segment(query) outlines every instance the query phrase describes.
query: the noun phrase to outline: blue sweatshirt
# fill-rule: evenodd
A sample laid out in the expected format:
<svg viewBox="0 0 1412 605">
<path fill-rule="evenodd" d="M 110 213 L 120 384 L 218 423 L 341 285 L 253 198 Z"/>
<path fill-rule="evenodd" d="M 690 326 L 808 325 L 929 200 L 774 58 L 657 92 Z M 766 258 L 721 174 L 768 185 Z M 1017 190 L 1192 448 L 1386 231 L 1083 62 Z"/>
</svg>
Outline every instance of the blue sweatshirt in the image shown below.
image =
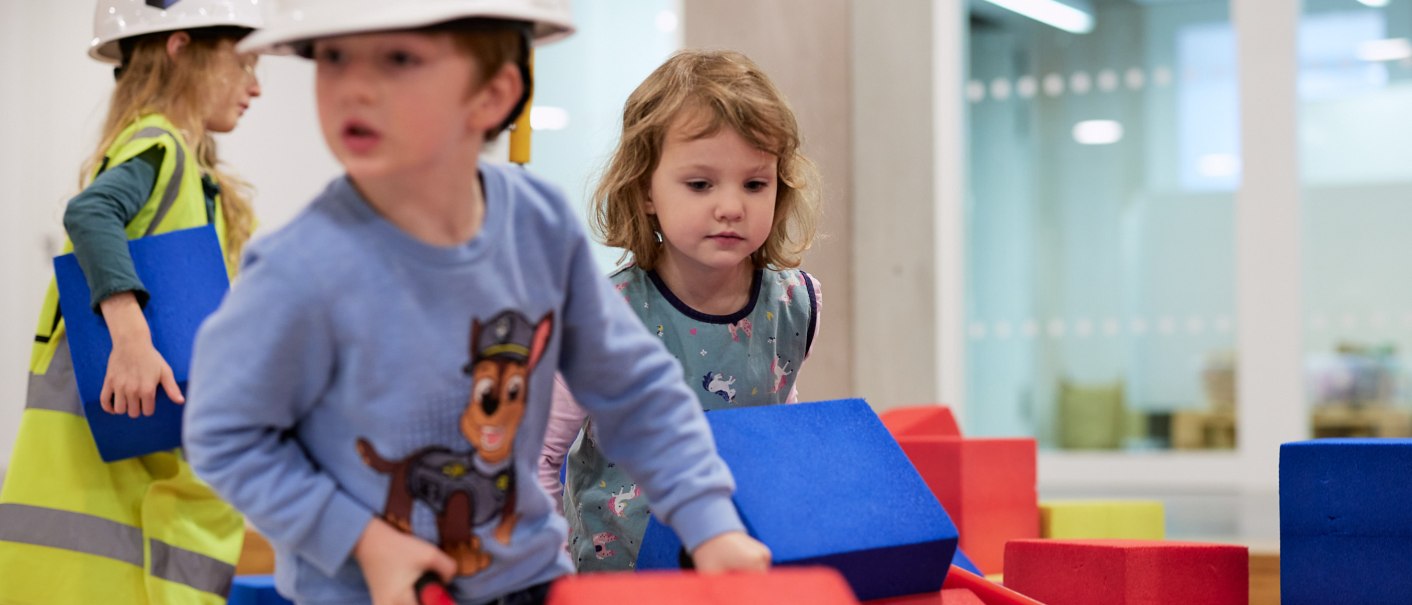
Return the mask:
<svg viewBox="0 0 1412 605">
<path fill-rule="evenodd" d="M 379 216 L 345 177 L 334 181 L 292 224 L 248 247 L 240 280 L 197 335 L 183 432 L 188 456 L 196 472 L 242 512 L 275 545 L 278 588 L 302 603 L 366 603 L 369 595 L 351 550 L 374 515 L 461 556 L 457 590 L 480 602 L 555 578 L 573 569 L 564 551 L 565 523 L 535 479 L 535 466 L 546 424 L 556 367 L 595 422 L 611 457 L 638 479 L 660 517 L 676 529 L 690 549 L 721 532 L 744 529 L 730 500 L 734 481 L 716 453 L 704 417 L 675 360 L 645 328 L 594 265 L 583 228 L 557 190 L 517 168 L 481 163 L 487 211 L 481 232 L 463 246 L 439 247 L 421 243 Z M 470 533 L 478 537 L 479 551 L 467 556 Z"/>
</svg>

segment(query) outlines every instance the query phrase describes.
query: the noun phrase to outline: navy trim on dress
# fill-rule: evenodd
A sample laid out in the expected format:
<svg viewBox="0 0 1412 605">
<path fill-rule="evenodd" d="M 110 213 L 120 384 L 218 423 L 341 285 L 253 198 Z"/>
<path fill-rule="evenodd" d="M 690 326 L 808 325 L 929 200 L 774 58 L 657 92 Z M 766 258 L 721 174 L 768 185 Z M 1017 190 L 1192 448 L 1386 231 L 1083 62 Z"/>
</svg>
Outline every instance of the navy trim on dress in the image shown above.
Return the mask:
<svg viewBox="0 0 1412 605">
<path fill-rule="evenodd" d="M 757 303 L 763 280 L 763 270 L 755 269 L 750 290 L 750 299 L 742 309 L 729 315 L 713 315 L 704 313 L 691 308 L 678 298 L 665 284 L 654 270 L 645 271 L 648 277 L 657 289 L 677 311 L 694 320 L 706 323 L 727 325 L 736 323 L 750 315 Z"/>
<path fill-rule="evenodd" d="M 812 344 L 815 336 L 817 324 L 817 308 L 818 302 L 815 295 L 812 277 L 803 270 L 798 271 L 802 275 L 809 301 L 809 321 L 806 339 L 806 356 L 812 351 Z"/>
</svg>

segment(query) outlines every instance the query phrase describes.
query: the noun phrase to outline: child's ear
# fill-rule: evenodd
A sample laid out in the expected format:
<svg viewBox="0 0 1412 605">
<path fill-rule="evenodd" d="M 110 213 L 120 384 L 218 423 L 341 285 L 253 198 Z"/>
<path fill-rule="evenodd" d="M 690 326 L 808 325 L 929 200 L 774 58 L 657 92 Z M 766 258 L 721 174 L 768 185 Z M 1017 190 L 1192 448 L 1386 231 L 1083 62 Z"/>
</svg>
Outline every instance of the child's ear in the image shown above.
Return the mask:
<svg viewBox="0 0 1412 605">
<path fill-rule="evenodd" d="M 473 97 L 474 109 L 470 117 L 472 132 L 484 132 L 499 126 L 514 108 L 521 98 L 525 86 L 518 67 L 511 63 L 506 63 L 485 81 Z"/>
<path fill-rule="evenodd" d="M 177 31 L 168 36 L 166 42 L 166 51 L 170 60 L 176 60 L 179 54 L 191 41 L 190 34 L 184 31 Z"/>
</svg>

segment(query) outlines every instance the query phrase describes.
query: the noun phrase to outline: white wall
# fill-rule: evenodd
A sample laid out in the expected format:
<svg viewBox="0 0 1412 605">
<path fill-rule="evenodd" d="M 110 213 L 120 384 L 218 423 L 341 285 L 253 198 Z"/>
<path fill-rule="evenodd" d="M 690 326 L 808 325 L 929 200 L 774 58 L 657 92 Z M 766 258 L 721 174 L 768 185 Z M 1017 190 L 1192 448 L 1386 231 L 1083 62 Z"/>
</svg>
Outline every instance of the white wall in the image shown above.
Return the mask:
<svg viewBox="0 0 1412 605">
<path fill-rule="evenodd" d="M 6 143 L 0 147 L 0 181 L 6 184 L 0 206 L 0 312 L 0 468 L 8 458 L 24 403 L 28 358 L 38 311 L 50 272 L 49 258 L 62 242 L 61 216 L 64 200 L 76 190 L 78 170 L 102 118 L 102 105 L 112 80 L 111 72 L 85 55 L 91 35 L 91 4 L 74 2 L 8 2 L 0 6 L 0 81 L 4 82 L 0 103 L 0 135 Z"/>
</svg>

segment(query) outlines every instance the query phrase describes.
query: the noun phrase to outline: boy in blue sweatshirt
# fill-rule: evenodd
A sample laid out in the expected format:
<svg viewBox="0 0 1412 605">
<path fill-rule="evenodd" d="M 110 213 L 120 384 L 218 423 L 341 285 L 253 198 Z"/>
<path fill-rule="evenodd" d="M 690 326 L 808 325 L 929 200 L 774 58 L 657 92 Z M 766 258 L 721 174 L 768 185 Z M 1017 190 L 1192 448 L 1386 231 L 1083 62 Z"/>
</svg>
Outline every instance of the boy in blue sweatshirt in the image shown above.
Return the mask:
<svg viewBox="0 0 1412 605">
<path fill-rule="evenodd" d="M 328 146 L 346 170 L 288 226 L 248 247 L 241 279 L 197 337 L 186 413 L 185 446 L 195 471 L 241 511 L 275 545 L 278 590 L 300 603 L 413 603 L 413 583 L 427 570 L 453 584 L 466 603 L 542 601 L 551 580 L 574 569 L 564 551 L 565 523 L 534 477 L 548 412 L 556 368 L 615 450 L 606 453 L 639 480 L 659 516 L 678 531 L 702 571 L 764 570 L 770 552 L 746 534 L 730 500 L 734 481 L 714 450 L 708 427 L 673 358 L 641 324 L 595 267 L 580 223 L 559 192 L 521 169 L 477 161 L 483 145 L 514 121 L 528 94 L 528 44 L 569 34 L 568 7 L 544 0 L 284 0 L 265 29 L 245 39 L 242 50 L 292 50 L 315 61 L 319 121 Z"/>
</svg>

